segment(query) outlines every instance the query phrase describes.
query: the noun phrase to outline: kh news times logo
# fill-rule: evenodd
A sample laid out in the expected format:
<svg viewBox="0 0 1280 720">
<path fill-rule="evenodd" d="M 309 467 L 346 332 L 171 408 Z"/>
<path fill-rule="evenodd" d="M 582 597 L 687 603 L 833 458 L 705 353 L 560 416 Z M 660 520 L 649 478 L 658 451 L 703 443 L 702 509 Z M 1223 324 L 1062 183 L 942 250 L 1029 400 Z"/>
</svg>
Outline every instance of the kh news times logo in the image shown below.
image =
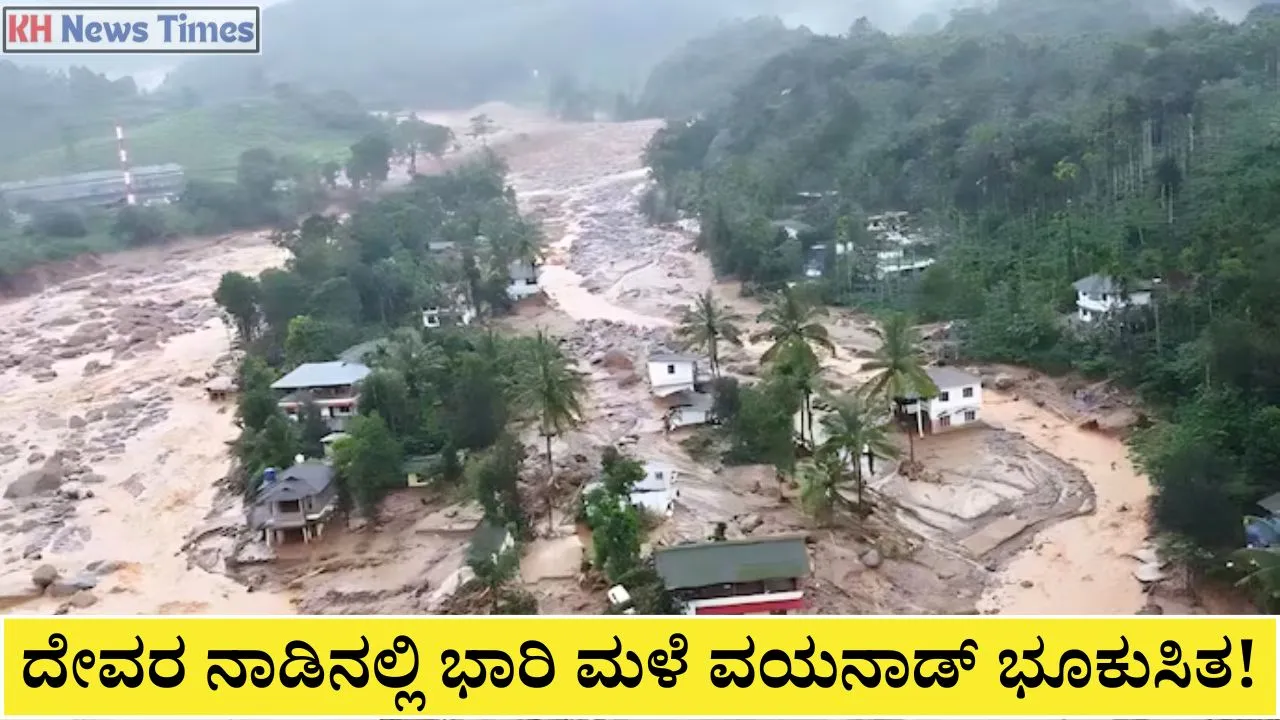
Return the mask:
<svg viewBox="0 0 1280 720">
<path fill-rule="evenodd" d="M 80 6 L 4 6 L 2 11 L 3 29 L 0 51 L 5 54 L 257 54 L 261 52 L 261 8 L 257 6 L 135 6 L 121 5 Z"/>
</svg>

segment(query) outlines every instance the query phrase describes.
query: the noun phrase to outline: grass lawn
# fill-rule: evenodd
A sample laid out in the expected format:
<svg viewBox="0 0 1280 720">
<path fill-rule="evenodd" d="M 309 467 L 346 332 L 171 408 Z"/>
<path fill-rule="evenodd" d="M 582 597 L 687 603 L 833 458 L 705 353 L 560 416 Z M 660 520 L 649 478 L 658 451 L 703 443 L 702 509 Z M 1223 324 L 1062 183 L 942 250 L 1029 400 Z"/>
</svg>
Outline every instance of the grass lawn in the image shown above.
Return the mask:
<svg viewBox="0 0 1280 720">
<path fill-rule="evenodd" d="M 135 166 L 171 163 L 183 165 L 189 177 L 225 177 L 233 173 L 239 153 L 253 147 L 266 147 L 278 155 L 295 154 L 324 159 L 343 160 L 357 133 L 323 126 L 303 111 L 272 102 L 256 102 L 179 111 L 147 123 L 125 129 L 131 164 Z M 0 164 L 0 180 L 18 180 L 88 171 L 118 169 L 114 125 L 105 122 L 101 132 L 78 139 L 71 155 L 65 147 L 47 147 Z"/>
</svg>

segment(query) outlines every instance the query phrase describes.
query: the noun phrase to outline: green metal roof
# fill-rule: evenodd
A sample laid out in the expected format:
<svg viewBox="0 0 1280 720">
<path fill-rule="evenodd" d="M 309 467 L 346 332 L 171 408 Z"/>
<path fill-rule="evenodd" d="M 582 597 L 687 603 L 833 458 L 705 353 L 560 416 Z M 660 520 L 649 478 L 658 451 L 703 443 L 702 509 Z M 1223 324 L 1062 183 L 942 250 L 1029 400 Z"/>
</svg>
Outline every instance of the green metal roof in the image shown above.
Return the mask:
<svg viewBox="0 0 1280 720">
<path fill-rule="evenodd" d="M 755 582 L 774 579 L 796 578 L 808 575 L 810 569 L 808 556 L 803 536 L 784 536 L 686 544 L 657 549 L 654 553 L 656 567 L 668 590 L 687 589 L 728 584 Z"/>
</svg>

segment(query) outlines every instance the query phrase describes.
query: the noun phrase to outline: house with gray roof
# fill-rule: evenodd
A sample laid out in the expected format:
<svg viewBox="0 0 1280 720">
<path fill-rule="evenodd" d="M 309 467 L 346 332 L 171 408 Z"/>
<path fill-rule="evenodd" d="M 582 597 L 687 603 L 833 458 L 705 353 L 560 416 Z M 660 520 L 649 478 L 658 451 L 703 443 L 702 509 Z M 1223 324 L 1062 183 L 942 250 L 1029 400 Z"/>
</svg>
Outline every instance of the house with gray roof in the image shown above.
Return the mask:
<svg viewBox="0 0 1280 720">
<path fill-rule="evenodd" d="M 1121 281 L 1114 277 L 1097 274 L 1092 274 L 1073 283 L 1076 294 L 1077 318 L 1082 322 L 1090 323 L 1100 316 L 1125 307 L 1150 305 L 1155 282 L 1137 280 Z"/>
<path fill-rule="evenodd" d="M 299 536 L 305 543 L 322 536 L 325 523 L 335 511 L 337 502 L 337 489 L 333 468 L 327 463 L 320 461 L 303 461 L 299 455 L 298 462 L 282 472 L 270 467 L 264 473 L 261 484 L 248 506 L 248 521 L 251 529 L 262 532 L 268 546 L 286 541 L 291 536 Z"/>
<path fill-rule="evenodd" d="M 914 393 L 895 399 L 896 412 L 900 418 L 905 417 L 913 421 L 920 436 L 946 431 L 974 424 L 980 420 L 983 391 L 980 377 L 951 366 L 935 366 L 924 369 L 938 389 L 937 394 L 922 398 Z"/>
<path fill-rule="evenodd" d="M 272 389 L 282 394 L 277 405 L 294 421 L 300 420 L 303 407 L 309 402 L 314 402 L 320 409 L 327 426 L 334 432 L 343 430 L 350 418 L 358 412 L 359 385 L 372 371 L 362 363 L 339 360 L 330 362 L 302 364 L 272 385 Z"/>
<path fill-rule="evenodd" d="M 690 543 L 655 549 L 653 555 L 656 569 L 668 592 L 683 604 L 689 615 L 787 614 L 804 607 L 802 583 L 811 571 L 804 537 L 787 535 L 733 540 Z"/>
</svg>

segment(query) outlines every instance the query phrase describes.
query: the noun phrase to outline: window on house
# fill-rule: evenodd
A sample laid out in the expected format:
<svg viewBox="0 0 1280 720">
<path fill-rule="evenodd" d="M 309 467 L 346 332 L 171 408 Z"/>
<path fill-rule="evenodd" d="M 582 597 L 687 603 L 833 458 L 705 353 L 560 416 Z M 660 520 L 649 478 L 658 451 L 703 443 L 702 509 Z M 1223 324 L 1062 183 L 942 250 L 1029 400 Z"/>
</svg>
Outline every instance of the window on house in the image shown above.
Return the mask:
<svg viewBox="0 0 1280 720">
<path fill-rule="evenodd" d="M 949 391 L 942 391 L 939 395 L 939 402 L 949 402 Z"/>
<path fill-rule="evenodd" d="M 951 419 L 950 416 L 944 416 L 938 419 L 938 423 L 940 427 L 945 428 L 950 427 L 951 423 Z"/>
<path fill-rule="evenodd" d="M 971 387 L 967 387 L 963 389 L 962 394 L 964 398 L 972 398 L 974 394 L 974 389 Z"/>
<path fill-rule="evenodd" d="M 667 367 L 667 373 L 670 374 L 675 374 L 675 365 L 673 364 L 668 364 Z"/>
<path fill-rule="evenodd" d="M 277 503 L 278 513 L 297 513 L 301 511 L 300 501 L 296 500 L 289 500 L 287 501 L 281 501 Z"/>
<path fill-rule="evenodd" d="M 966 422 L 972 422 L 976 420 L 976 411 L 970 410 L 969 411 L 965 411 L 964 415 Z"/>
</svg>

